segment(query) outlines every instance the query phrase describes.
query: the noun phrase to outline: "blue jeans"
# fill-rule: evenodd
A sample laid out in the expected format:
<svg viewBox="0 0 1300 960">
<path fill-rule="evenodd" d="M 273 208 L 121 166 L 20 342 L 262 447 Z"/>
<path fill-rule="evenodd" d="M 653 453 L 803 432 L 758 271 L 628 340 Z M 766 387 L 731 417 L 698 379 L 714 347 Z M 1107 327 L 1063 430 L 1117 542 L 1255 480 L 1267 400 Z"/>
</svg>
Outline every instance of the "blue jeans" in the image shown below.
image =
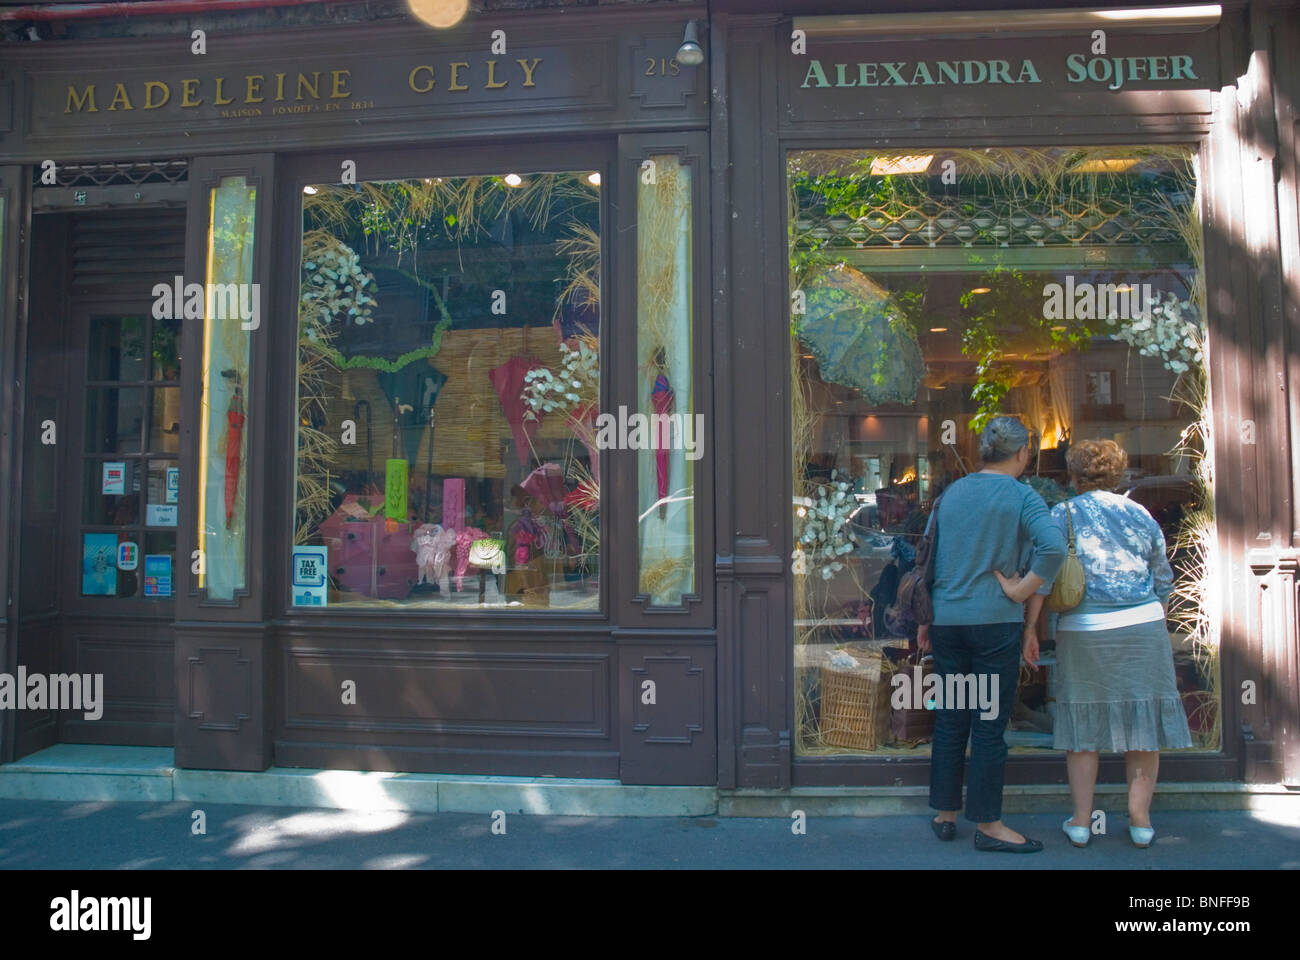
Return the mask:
<svg viewBox="0 0 1300 960">
<path fill-rule="evenodd" d="M 944 692 L 949 689 L 946 677 L 953 674 L 987 675 L 986 684 L 997 678 L 997 716 L 981 720 L 978 704 L 966 704 L 970 709 L 955 709 L 941 701 L 936 716 L 931 755 L 930 806 L 937 810 L 958 810 L 962 808 L 962 788 L 968 738 L 971 748 L 965 819 L 978 823 L 998 821 L 1001 816 L 1004 770 L 1007 748 L 1003 735 L 1011 713 L 1018 682 L 1023 622 L 973 625 L 932 625 L 930 635 L 936 671 L 944 681 Z"/>
</svg>

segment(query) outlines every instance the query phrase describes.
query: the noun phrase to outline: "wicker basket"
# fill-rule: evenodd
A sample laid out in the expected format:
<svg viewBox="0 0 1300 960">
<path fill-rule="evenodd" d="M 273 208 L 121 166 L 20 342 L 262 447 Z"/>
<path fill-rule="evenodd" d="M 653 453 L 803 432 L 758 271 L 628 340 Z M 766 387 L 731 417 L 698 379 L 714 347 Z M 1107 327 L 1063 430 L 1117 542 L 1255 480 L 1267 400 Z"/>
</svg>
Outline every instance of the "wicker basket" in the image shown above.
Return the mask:
<svg viewBox="0 0 1300 960">
<path fill-rule="evenodd" d="M 823 666 L 820 673 L 821 691 L 820 730 L 822 740 L 829 745 L 870 752 L 890 740 L 889 725 L 888 675 L 880 658 L 874 657 L 866 660 L 862 667 L 849 669 Z"/>
</svg>

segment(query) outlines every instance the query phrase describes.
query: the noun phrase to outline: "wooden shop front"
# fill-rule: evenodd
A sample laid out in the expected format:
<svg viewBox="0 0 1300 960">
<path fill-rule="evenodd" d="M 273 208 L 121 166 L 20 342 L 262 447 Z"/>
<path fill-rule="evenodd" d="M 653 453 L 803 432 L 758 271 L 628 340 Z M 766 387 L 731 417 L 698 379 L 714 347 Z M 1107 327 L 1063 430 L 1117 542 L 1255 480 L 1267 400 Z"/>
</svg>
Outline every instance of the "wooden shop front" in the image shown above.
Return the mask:
<svg viewBox="0 0 1300 960">
<path fill-rule="evenodd" d="M 745 788 L 928 784 L 930 723 L 919 690 L 927 669 L 908 664 L 909 631 L 893 604 L 934 500 L 951 481 L 976 468 L 979 428 L 996 412 L 1019 416 L 1034 437 L 1028 480 L 1051 504 L 1067 497 L 1064 454 L 1073 440 L 1115 438 L 1130 456 L 1122 492 L 1146 506 L 1163 528 L 1177 581 L 1168 625 L 1180 695 L 1197 746 L 1164 756 L 1164 780 L 1298 782 L 1295 441 L 1296 232 L 1295 73 L 1285 52 L 1296 48 L 1295 7 L 1261 2 L 1153 9 L 1121 17 L 1111 4 L 1063 4 L 1049 12 L 1017 4 L 875 4 L 871 16 L 835 3 L 760 2 L 714 4 L 711 22 L 715 100 L 712 140 L 732 161 L 714 178 L 715 358 L 718 429 L 719 786 Z M 1008 728 L 1008 783 L 1065 782 L 1063 754 L 1052 749 L 1055 656 L 1048 640 L 1040 669 L 1022 669 Z M 1103 758 L 1101 780 L 1124 781 L 1122 756 Z"/>
<path fill-rule="evenodd" d="M 16 441 L 2 476 L 15 495 L 2 523 L 11 596 L 1 663 L 54 673 L 104 674 L 103 718 L 46 710 L 4 714 L 0 748 L 8 761 L 56 742 L 173 745 L 178 767 L 256 770 L 275 765 L 613 778 L 632 783 L 715 783 L 716 731 L 708 244 L 707 69 L 677 62 L 685 24 L 704 10 L 676 5 L 668 10 L 515 13 L 438 32 L 412 21 L 257 31 L 208 29 L 202 53 L 188 34 L 8 45 L 1 82 L 14 111 L 0 126 L 5 229 L 5 407 Z"/>
</svg>

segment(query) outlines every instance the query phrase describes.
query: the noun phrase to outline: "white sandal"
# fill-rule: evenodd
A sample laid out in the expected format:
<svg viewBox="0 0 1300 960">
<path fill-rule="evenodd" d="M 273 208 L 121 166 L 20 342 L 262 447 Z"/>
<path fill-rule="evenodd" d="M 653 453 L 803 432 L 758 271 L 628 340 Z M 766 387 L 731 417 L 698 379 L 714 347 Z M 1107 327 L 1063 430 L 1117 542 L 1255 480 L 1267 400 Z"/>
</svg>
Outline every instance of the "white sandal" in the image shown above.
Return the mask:
<svg viewBox="0 0 1300 960">
<path fill-rule="evenodd" d="M 1063 824 L 1063 831 L 1075 847 L 1086 847 L 1091 835 L 1090 827 L 1086 826 L 1082 826 L 1072 825 L 1071 820 L 1074 818 L 1070 817 Z"/>
<path fill-rule="evenodd" d="M 1149 847 L 1153 839 L 1155 830 L 1151 827 L 1142 827 L 1130 825 L 1129 830 L 1131 840 L 1134 845 L 1139 848 L 1145 848 Z"/>
</svg>

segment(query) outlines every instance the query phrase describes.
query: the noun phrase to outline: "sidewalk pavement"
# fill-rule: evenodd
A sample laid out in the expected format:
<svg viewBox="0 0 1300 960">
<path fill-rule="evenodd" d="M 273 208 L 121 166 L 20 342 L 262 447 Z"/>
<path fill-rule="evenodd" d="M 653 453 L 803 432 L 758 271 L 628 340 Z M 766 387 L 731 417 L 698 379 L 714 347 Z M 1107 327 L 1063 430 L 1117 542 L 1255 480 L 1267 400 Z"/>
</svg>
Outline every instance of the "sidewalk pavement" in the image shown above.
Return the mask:
<svg viewBox="0 0 1300 960">
<path fill-rule="evenodd" d="M 1110 815 L 1106 835 L 1094 836 L 1085 850 L 1072 847 L 1059 828 L 1068 813 L 1007 815 L 1009 825 L 1045 843 L 1046 850 L 1026 857 L 974 851 L 971 823 L 959 821 L 957 841 L 941 844 L 930 831 L 925 816 L 808 817 L 805 835 L 792 832 L 793 820 L 728 817 L 596 818 L 508 815 L 504 834 L 493 832 L 493 817 L 481 814 L 377 812 L 181 803 L 166 804 L 0 800 L 0 869 L 450 869 L 608 868 L 613 869 L 1279 869 L 1300 870 L 1300 817 L 1246 812 L 1169 811 L 1155 814 L 1156 842 L 1144 851 L 1130 845 L 1125 816 Z M 206 835 L 192 833 L 196 810 L 204 813 Z"/>
</svg>

